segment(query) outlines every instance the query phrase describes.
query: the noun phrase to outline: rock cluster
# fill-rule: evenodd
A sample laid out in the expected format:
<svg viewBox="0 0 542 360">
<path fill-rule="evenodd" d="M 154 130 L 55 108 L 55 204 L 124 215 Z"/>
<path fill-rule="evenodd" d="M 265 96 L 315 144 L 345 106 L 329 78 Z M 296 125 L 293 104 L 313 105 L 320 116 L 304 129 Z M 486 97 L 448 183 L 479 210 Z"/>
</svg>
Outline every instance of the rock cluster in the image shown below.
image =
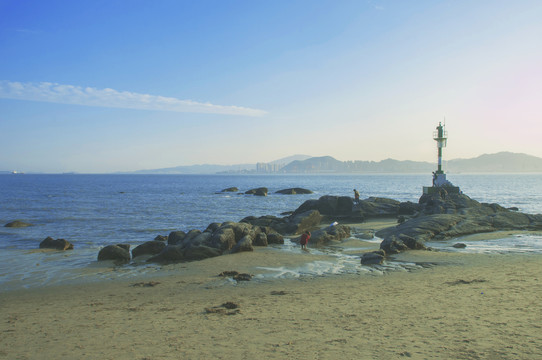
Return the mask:
<svg viewBox="0 0 542 360">
<path fill-rule="evenodd" d="M 52 237 L 48 237 L 42 241 L 39 246 L 39 248 L 53 249 L 58 250 L 73 250 L 74 246 L 68 241 L 64 239 L 53 239 Z"/>
<path fill-rule="evenodd" d="M 10 227 L 17 228 L 33 226 L 33 224 L 29 223 L 19 220 L 14 220 L 16 221 L 12 221 L 4 225 L 4 227 Z"/>
<path fill-rule="evenodd" d="M 242 223 L 247 223 L 256 226 L 270 227 L 280 234 L 300 234 L 308 230 L 318 227 L 322 219 L 322 216 L 318 210 L 308 210 L 303 212 L 295 212 L 288 216 L 282 217 L 270 216 L 272 215 L 258 217 L 250 216 L 241 220 Z"/>
<path fill-rule="evenodd" d="M 130 246 L 126 244 L 109 245 L 99 251 L 98 260 L 112 260 L 118 264 L 128 263 L 132 258 L 148 255 L 150 262 L 166 263 L 199 260 L 231 253 L 253 251 L 255 246 L 265 246 L 284 243 L 284 236 L 294 236 L 292 240 L 296 241 L 295 235 L 301 234 L 307 230 L 311 231 L 310 246 L 317 247 L 328 245 L 351 236 L 350 228 L 334 222 L 344 220 L 361 222 L 366 219 L 380 217 L 397 217 L 400 224 L 378 231 L 375 235 L 383 239 L 380 245 L 380 250 L 366 253 L 361 256 L 361 263 L 366 265 L 382 263 L 387 255 L 413 249 L 426 249 L 425 242 L 431 240 L 443 240 L 476 233 L 506 230 L 542 230 L 542 215 L 529 215 L 494 204 L 480 203 L 463 194 L 435 194 L 422 196 L 418 203 L 404 202 L 374 196 L 356 203 L 351 197 L 326 195 L 316 199 L 306 201 L 296 210 L 283 217 L 272 216 L 246 217 L 239 222 L 212 223 L 203 231 L 196 229 L 188 231 L 173 231 L 167 237 L 159 235 L 152 241 L 139 245 L 130 252 Z M 47 238 L 40 246 L 67 250 L 74 247 L 65 240 Z M 244 193 L 262 196 L 267 196 L 268 188 L 256 188 Z M 303 188 L 284 189 L 283 194 L 298 194 Z M 322 228 L 320 225 L 322 221 L 334 221 L 332 225 Z M 227 188 L 223 192 L 238 191 L 238 188 Z"/>
<path fill-rule="evenodd" d="M 98 261 L 103 261 L 110 260 L 114 262 L 114 263 L 118 265 L 130 262 L 130 244 L 117 244 L 115 245 L 110 245 L 106 246 L 99 251 L 98 257 Z"/>
<path fill-rule="evenodd" d="M 384 239 L 380 246 L 388 255 L 409 249 L 425 249 L 424 242 L 431 240 L 444 240 L 472 234 L 508 230 L 542 230 L 542 215 L 530 215 L 507 209 L 497 204 L 480 203 L 463 194 L 448 194 L 444 197 L 436 194 L 422 196 L 416 209 L 417 214 L 396 226 L 378 231 L 375 235 Z"/>
<path fill-rule="evenodd" d="M 168 237 L 168 242 L 159 253 L 149 259 L 150 262 L 168 263 L 173 262 L 199 260 L 224 254 L 248 251 L 253 251 L 253 246 L 266 246 L 269 244 L 276 243 L 280 244 L 284 242 L 283 237 L 274 230 L 268 227 L 249 224 L 242 222 L 226 222 L 224 223 L 213 223 L 209 225 L 205 231 L 196 230 L 192 230 L 187 233 L 180 231 L 171 232 Z"/>
<path fill-rule="evenodd" d="M 314 193 L 310 190 L 302 188 L 289 188 L 287 189 L 279 190 L 274 193 L 289 195 L 304 194 L 310 194 Z"/>
</svg>

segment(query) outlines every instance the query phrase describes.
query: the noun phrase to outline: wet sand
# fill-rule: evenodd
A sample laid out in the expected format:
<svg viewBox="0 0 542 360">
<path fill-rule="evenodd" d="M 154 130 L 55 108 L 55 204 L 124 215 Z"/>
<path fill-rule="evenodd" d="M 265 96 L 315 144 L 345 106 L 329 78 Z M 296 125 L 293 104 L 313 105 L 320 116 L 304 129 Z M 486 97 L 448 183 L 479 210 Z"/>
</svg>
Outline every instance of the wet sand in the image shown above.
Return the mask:
<svg viewBox="0 0 542 360">
<path fill-rule="evenodd" d="M 321 258 L 310 253 L 279 253 L 263 248 L 251 253 L 228 255 L 197 262 L 167 266 L 160 272 L 126 280 L 113 280 L 81 285 L 51 286 L 39 289 L 0 292 L 0 359 L 7 359 L 369 359 L 542 359 L 542 259 L 540 255 L 489 255 L 418 251 L 408 251 L 395 257 L 400 260 L 422 263 L 429 267 L 411 272 L 397 271 L 382 275 L 358 274 L 293 279 L 259 280 L 238 283 L 216 276 L 223 271 L 234 270 L 256 274 L 266 272 L 258 267 L 293 266 L 297 263 Z"/>
</svg>

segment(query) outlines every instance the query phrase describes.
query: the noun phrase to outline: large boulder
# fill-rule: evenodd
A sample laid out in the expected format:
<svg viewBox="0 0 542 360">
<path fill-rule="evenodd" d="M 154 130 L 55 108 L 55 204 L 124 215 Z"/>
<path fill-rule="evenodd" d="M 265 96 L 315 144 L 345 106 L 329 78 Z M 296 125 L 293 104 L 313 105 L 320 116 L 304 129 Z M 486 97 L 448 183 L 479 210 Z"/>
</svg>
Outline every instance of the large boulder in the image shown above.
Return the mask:
<svg viewBox="0 0 542 360">
<path fill-rule="evenodd" d="M 48 237 L 42 241 L 39 246 L 39 248 L 45 248 L 59 250 L 73 250 L 74 246 L 68 241 L 64 239 L 54 239 L 50 237 Z"/>
<path fill-rule="evenodd" d="M 245 194 L 260 196 L 267 196 L 268 190 L 266 187 L 259 187 L 261 188 L 257 188 L 246 191 Z"/>
<path fill-rule="evenodd" d="M 401 203 L 397 200 L 379 197 L 372 197 L 360 201 L 358 205 L 356 205 L 356 209 L 359 210 L 364 217 L 384 217 L 397 216 L 399 213 Z"/>
<path fill-rule="evenodd" d="M 316 227 L 321 223 L 322 217 L 318 210 L 310 210 L 305 212 L 299 213 L 295 213 L 288 218 L 288 222 L 289 232 L 293 234 L 300 234 L 312 229 Z"/>
<path fill-rule="evenodd" d="M 396 254 L 409 249 L 408 248 L 401 240 L 394 236 L 390 237 L 385 239 L 381 242 L 380 247 L 386 254 Z"/>
<path fill-rule="evenodd" d="M 19 220 L 14 220 L 16 221 L 12 221 L 4 225 L 4 227 L 8 227 L 17 228 L 33 226 L 33 224 L 29 223 Z"/>
<path fill-rule="evenodd" d="M 385 258 L 386 254 L 384 250 L 377 250 L 379 251 L 374 251 L 365 253 L 361 255 L 361 265 L 378 265 L 382 264 Z"/>
<path fill-rule="evenodd" d="M 136 247 L 132 250 L 132 257 L 135 258 L 139 256 L 146 255 L 155 255 L 159 253 L 166 247 L 166 243 L 162 241 L 159 241 L 155 240 L 153 241 L 149 241 L 142 244 Z"/>
<path fill-rule="evenodd" d="M 366 218 L 375 217 L 391 217 L 396 216 L 400 213 L 410 215 L 415 214 L 418 210 L 419 205 L 411 203 L 405 203 L 403 204 L 396 200 L 378 197 L 372 197 L 355 203 L 351 197 L 345 196 L 337 196 L 328 195 L 320 197 L 318 200 L 306 200 L 299 208 L 294 211 L 294 214 L 311 210 L 318 210 L 325 218 L 334 220 L 343 219 L 351 220 L 361 222 Z"/>
<path fill-rule="evenodd" d="M 221 227 L 214 232 L 211 237 L 210 242 L 211 246 L 224 251 L 230 250 L 236 243 L 236 239 L 234 230 L 230 227 Z"/>
<path fill-rule="evenodd" d="M 228 188 L 224 189 L 220 192 L 237 192 L 240 190 L 236 187 L 230 187 Z"/>
<path fill-rule="evenodd" d="M 102 261 L 111 260 L 115 262 L 115 264 L 119 264 L 128 263 L 130 259 L 129 245 L 125 244 L 118 244 L 116 245 L 110 245 L 106 246 L 99 251 L 98 257 L 98 261 Z"/>
<path fill-rule="evenodd" d="M 338 225 L 331 225 L 325 228 L 314 231 L 311 233 L 311 237 L 309 241 L 309 247 L 318 247 L 327 245 L 338 242 L 349 237 L 350 237 L 350 227 L 343 225 L 336 224 Z"/>
<path fill-rule="evenodd" d="M 264 232 L 260 232 L 262 233 L 257 234 L 253 241 L 254 246 L 268 246 L 268 241 L 267 236 Z"/>
<path fill-rule="evenodd" d="M 178 243 L 182 242 L 186 236 L 186 233 L 183 231 L 174 231 L 169 234 L 168 239 L 167 241 L 168 245 L 175 245 Z"/>
<path fill-rule="evenodd" d="M 303 194 L 310 194 L 314 193 L 310 190 L 301 188 L 288 188 L 290 189 L 285 189 L 276 191 L 275 193 L 288 195 Z"/>
<path fill-rule="evenodd" d="M 268 235 L 267 233 L 267 238 L 268 244 L 284 244 L 284 237 L 278 233 L 269 233 Z"/>
<path fill-rule="evenodd" d="M 208 258 L 219 256 L 223 253 L 218 249 L 202 245 L 198 246 L 193 246 L 186 249 L 183 254 L 183 260 L 190 261 L 202 260 Z"/>
<path fill-rule="evenodd" d="M 273 229 L 274 231 L 284 235 L 293 234 L 299 234 L 318 227 L 322 219 L 322 217 L 317 210 L 309 210 L 302 212 L 295 212 L 291 215 L 281 218 L 274 216 L 264 216 L 256 218 L 257 217 L 251 216 L 247 217 L 241 220 L 241 223 L 246 223 L 253 226 L 266 227 Z"/>
<path fill-rule="evenodd" d="M 168 241 L 168 236 L 164 235 L 158 235 L 153 239 L 156 241 L 161 241 L 165 243 Z"/>
<path fill-rule="evenodd" d="M 183 250 L 180 245 L 167 245 L 160 253 L 152 257 L 147 260 L 149 262 L 166 263 L 170 263 L 179 262 L 185 259 Z"/>
<path fill-rule="evenodd" d="M 310 210 L 315 210 L 319 211 L 321 215 L 328 216 L 351 215 L 352 211 L 353 203 L 353 199 L 349 197 L 339 196 L 326 195 L 321 197 L 317 200 L 308 200 L 303 203 L 299 208 L 294 211 L 294 215 L 299 213 L 306 212 Z"/>
<path fill-rule="evenodd" d="M 237 243 L 231 250 L 232 253 L 254 251 L 252 238 L 248 235 L 247 235 L 237 242 Z"/>
</svg>

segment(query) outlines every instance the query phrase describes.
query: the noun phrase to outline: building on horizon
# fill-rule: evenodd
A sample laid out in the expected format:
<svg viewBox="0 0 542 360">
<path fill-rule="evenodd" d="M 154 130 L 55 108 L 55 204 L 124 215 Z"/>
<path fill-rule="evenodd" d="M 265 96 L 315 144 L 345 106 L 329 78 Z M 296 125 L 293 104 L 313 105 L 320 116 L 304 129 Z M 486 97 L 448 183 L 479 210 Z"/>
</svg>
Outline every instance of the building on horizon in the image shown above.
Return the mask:
<svg viewBox="0 0 542 360">
<path fill-rule="evenodd" d="M 258 162 L 256 165 L 256 172 L 259 173 L 278 173 L 285 166 L 284 164 L 274 163 L 268 163 Z"/>
</svg>

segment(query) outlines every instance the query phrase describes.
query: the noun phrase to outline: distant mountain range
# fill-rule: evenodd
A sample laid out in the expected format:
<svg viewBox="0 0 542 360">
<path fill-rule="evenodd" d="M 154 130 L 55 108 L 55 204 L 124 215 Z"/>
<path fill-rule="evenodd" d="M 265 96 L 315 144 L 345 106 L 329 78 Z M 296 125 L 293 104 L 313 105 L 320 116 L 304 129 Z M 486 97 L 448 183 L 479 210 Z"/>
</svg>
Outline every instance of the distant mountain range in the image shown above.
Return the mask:
<svg viewBox="0 0 542 360">
<path fill-rule="evenodd" d="M 199 165 L 181 166 L 166 168 L 134 171 L 129 173 L 144 174 L 205 174 L 228 173 L 256 173 L 257 169 L 257 164 L 246 164 L 224 165 L 218 165 L 203 164 Z M 267 164 L 286 165 L 293 161 L 300 160 L 305 160 L 312 157 L 308 155 L 295 155 L 273 161 Z"/>
<path fill-rule="evenodd" d="M 436 169 L 436 164 L 428 162 L 404 161 L 389 159 L 378 161 L 340 161 L 330 156 L 316 157 L 311 157 L 307 155 L 296 155 L 274 161 L 268 164 L 285 164 L 278 168 L 273 166 L 273 173 L 430 173 Z M 542 172 L 542 158 L 520 153 L 501 152 L 494 154 L 486 154 L 470 159 L 455 159 L 444 162 L 444 170 L 448 173 L 509 173 Z M 266 173 L 260 169 L 267 169 L 259 164 L 238 164 L 236 165 L 202 165 L 182 166 L 160 169 L 135 171 L 130 173 L 147 174 L 203 174 L 226 173 Z"/>
</svg>

